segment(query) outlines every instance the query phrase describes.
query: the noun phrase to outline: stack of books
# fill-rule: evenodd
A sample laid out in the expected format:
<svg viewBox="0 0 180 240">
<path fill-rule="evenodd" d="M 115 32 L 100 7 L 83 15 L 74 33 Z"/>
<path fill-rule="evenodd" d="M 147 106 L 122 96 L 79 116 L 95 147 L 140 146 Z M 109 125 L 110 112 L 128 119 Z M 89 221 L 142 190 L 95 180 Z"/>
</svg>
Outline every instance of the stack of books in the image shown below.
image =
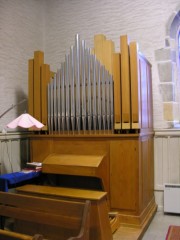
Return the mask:
<svg viewBox="0 0 180 240">
<path fill-rule="evenodd" d="M 28 162 L 27 161 L 26 166 L 24 169 L 21 170 L 24 172 L 26 172 L 37 171 L 35 172 L 40 171 L 42 170 L 42 163 L 38 162 Z"/>
</svg>

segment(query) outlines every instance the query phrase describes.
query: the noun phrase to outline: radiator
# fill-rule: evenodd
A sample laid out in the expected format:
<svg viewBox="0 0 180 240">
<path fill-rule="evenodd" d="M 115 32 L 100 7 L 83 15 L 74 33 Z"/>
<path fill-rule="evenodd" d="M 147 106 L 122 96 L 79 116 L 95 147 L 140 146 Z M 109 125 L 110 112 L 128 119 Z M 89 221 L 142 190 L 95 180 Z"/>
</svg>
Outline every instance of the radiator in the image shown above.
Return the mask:
<svg viewBox="0 0 180 240">
<path fill-rule="evenodd" d="M 20 171 L 21 169 L 29 159 L 29 143 L 27 135 L 27 133 L 12 133 L 2 134 L 1 132 L 0 137 L 0 174 L 4 174 L 6 173 Z"/>
<path fill-rule="evenodd" d="M 165 184 L 164 187 L 164 212 L 167 213 L 180 213 L 180 184 Z"/>
<path fill-rule="evenodd" d="M 164 192 L 164 185 L 167 183 L 173 183 L 180 184 L 180 131 L 175 131 L 173 132 L 168 131 L 164 132 L 157 132 L 155 133 L 154 144 L 154 162 L 155 186 L 155 190 Z"/>
</svg>

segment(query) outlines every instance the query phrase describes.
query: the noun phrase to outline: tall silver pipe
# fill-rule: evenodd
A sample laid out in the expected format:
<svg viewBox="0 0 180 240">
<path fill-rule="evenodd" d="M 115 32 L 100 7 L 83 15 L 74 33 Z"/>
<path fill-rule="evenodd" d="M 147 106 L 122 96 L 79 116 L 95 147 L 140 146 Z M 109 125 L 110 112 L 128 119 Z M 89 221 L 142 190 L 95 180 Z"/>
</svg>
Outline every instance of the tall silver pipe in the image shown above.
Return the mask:
<svg viewBox="0 0 180 240">
<path fill-rule="evenodd" d="M 110 112 L 111 120 L 111 124 L 110 128 L 112 131 L 113 133 L 114 127 L 114 96 L 113 98 L 114 93 L 113 88 L 114 90 L 113 79 L 112 75 L 110 75 Z"/>
<path fill-rule="evenodd" d="M 61 100 L 60 95 L 61 97 L 60 93 L 61 95 L 60 80 L 61 82 L 60 78 L 61 74 L 61 70 L 59 69 L 58 68 L 57 75 L 57 129 L 60 134 L 61 122 Z"/>
<path fill-rule="evenodd" d="M 101 72 L 100 63 L 101 62 L 97 61 L 97 113 L 98 125 L 98 129 L 101 130 L 102 128 L 102 118 L 101 103 Z"/>
<path fill-rule="evenodd" d="M 50 108 L 51 104 L 50 99 L 51 87 L 51 83 L 48 83 L 48 92 L 47 90 L 48 94 L 48 128 L 51 135 L 51 109 Z"/>
<path fill-rule="evenodd" d="M 81 42 L 81 80 L 82 78 L 81 85 L 81 97 L 82 95 L 81 99 L 82 113 L 82 128 L 85 132 L 86 128 L 86 113 L 87 115 L 86 110 L 86 76 L 85 71 L 86 73 L 85 56 L 85 42 L 83 39 Z"/>
<path fill-rule="evenodd" d="M 61 113 L 62 115 L 61 114 L 62 126 L 62 131 L 65 131 L 65 100 L 66 102 L 65 95 L 65 63 L 62 63 L 61 66 L 61 105 L 62 103 L 61 107 L 62 111 Z"/>
<path fill-rule="evenodd" d="M 91 59 L 90 50 L 89 48 L 85 51 L 87 52 L 86 56 L 87 72 L 86 74 L 87 78 L 87 92 L 86 90 L 87 94 L 87 110 L 88 126 L 88 130 L 90 131 L 92 128 L 92 105 L 91 100 L 92 96 L 91 91 L 92 93 L 91 88 Z"/>
<path fill-rule="evenodd" d="M 53 112 L 53 81 L 51 81 L 50 88 L 50 104 L 51 102 L 50 111 L 51 109 L 50 116 L 51 116 L 50 118 L 50 122 L 51 128 L 50 126 L 51 132 L 52 134 L 53 132 L 53 121 L 54 123 L 53 117 L 54 119 Z"/>
<path fill-rule="evenodd" d="M 75 78 L 74 73 L 75 75 L 74 62 L 74 57 L 75 47 L 73 46 L 71 46 L 70 51 L 70 87 L 71 103 L 71 124 L 72 130 L 74 133 L 75 129 Z"/>
<path fill-rule="evenodd" d="M 53 108 L 54 122 L 54 130 L 57 131 L 57 84 L 56 77 L 57 79 L 57 74 L 54 75 L 53 86 Z"/>
<path fill-rule="evenodd" d="M 81 101 L 80 90 L 80 38 L 78 34 L 75 37 L 75 50 L 76 48 L 75 55 L 75 74 L 76 90 L 76 121 L 78 133 L 80 131 L 81 127 L 81 121 L 80 123 L 81 117 L 81 104 L 80 99 Z"/>
<path fill-rule="evenodd" d="M 92 94 L 93 102 L 92 100 L 93 105 L 92 103 L 93 119 L 93 130 L 96 130 L 97 128 L 97 113 L 96 98 L 96 56 L 94 55 L 92 55 Z"/>
<path fill-rule="evenodd" d="M 109 83 L 110 85 L 109 80 L 109 73 L 107 70 L 105 76 L 106 91 L 106 112 L 107 126 L 108 131 L 110 128 L 110 99 L 109 94 L 110 88 Z"/>
<path fill-rule="evenodd" d="M 105 81 L 105 67 L 103 66 L 101 66 L 102 76 L 102 84 L 101 82 L 102 86 L 102 126 L 104 131 L 106 128 L 106 104 L 105 99 L 106 101 L 105 96 L 105 86 L 106 88 Z"/>
<path fill-rule="evenodd" d="M 66 109 L 65 107 L 66 113 L 66 130 L 69 131 L 70 129 L 70 100 L 69 89 L 70 91 L 69 85 L 70 87 L 69 80 L 69 68 L 70 56 L 68 55 L 66 55 L 65 60 L 65 87 L 66 97 L 65 95 L 66 101 Z"/>
</svg>

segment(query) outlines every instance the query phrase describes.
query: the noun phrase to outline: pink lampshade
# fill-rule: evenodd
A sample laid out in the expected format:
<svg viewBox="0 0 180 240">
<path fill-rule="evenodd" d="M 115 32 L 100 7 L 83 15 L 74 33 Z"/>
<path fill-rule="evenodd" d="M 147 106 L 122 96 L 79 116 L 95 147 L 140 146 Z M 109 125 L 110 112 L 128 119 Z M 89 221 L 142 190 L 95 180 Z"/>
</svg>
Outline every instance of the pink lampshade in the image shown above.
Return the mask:
<svg viewBox="0 0 180 240">
<path fill-rule="evenodd" d="M 24 128 L 29 128 L 34 127 L 38 129 L 40 129 L 45 126 L 40 122 L 30 115 L 26 113 L 25 113 L 21 115 L 8 124 L 7 123 L 7 127 L 13 129 L 19 127 L 17 126 Z"/>
</svg>

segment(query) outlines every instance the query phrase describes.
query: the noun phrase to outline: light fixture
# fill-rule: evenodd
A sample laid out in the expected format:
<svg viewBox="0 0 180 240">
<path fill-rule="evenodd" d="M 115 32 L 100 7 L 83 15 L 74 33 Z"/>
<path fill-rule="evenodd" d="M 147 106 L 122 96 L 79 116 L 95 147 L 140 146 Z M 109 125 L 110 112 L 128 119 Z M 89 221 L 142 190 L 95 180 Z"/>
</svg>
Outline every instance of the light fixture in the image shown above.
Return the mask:
<svg viewBox="0 0 180 240">
<path fill-rule="evenodd" d="M 22 114 L 18 117 L 8 124 L 7 123 L 7 127 L 13 129 L 18 127 L 27 128 L 31 128 L 33 127 L 37 129 L 40 129 L 45 126 L 44 125 L 29 114 L 27 113 L 23 113 L 25 114 Z"/>
<path fill-rule="evenodd" d="M 19 127 L 26 128 L 40 129 L 44 127 L 44 125 L 29 114 L 27 113 L 23 113 L 25 114 L 22 114 L 18 117 L 5 126 L 12 129 Z M 4 113 L 0 115 L 0 119 L 11 110 L 19 105 L 23 104 L 22 103 L 27 101 L 27 99 L 24 99 L 22 100 L 16 104 L 11 106 L 11 107 L 7 109 Z M 6 133 L 6 131 L 7 130 L 3 129 L 3 132 Z"/>
</svg>

